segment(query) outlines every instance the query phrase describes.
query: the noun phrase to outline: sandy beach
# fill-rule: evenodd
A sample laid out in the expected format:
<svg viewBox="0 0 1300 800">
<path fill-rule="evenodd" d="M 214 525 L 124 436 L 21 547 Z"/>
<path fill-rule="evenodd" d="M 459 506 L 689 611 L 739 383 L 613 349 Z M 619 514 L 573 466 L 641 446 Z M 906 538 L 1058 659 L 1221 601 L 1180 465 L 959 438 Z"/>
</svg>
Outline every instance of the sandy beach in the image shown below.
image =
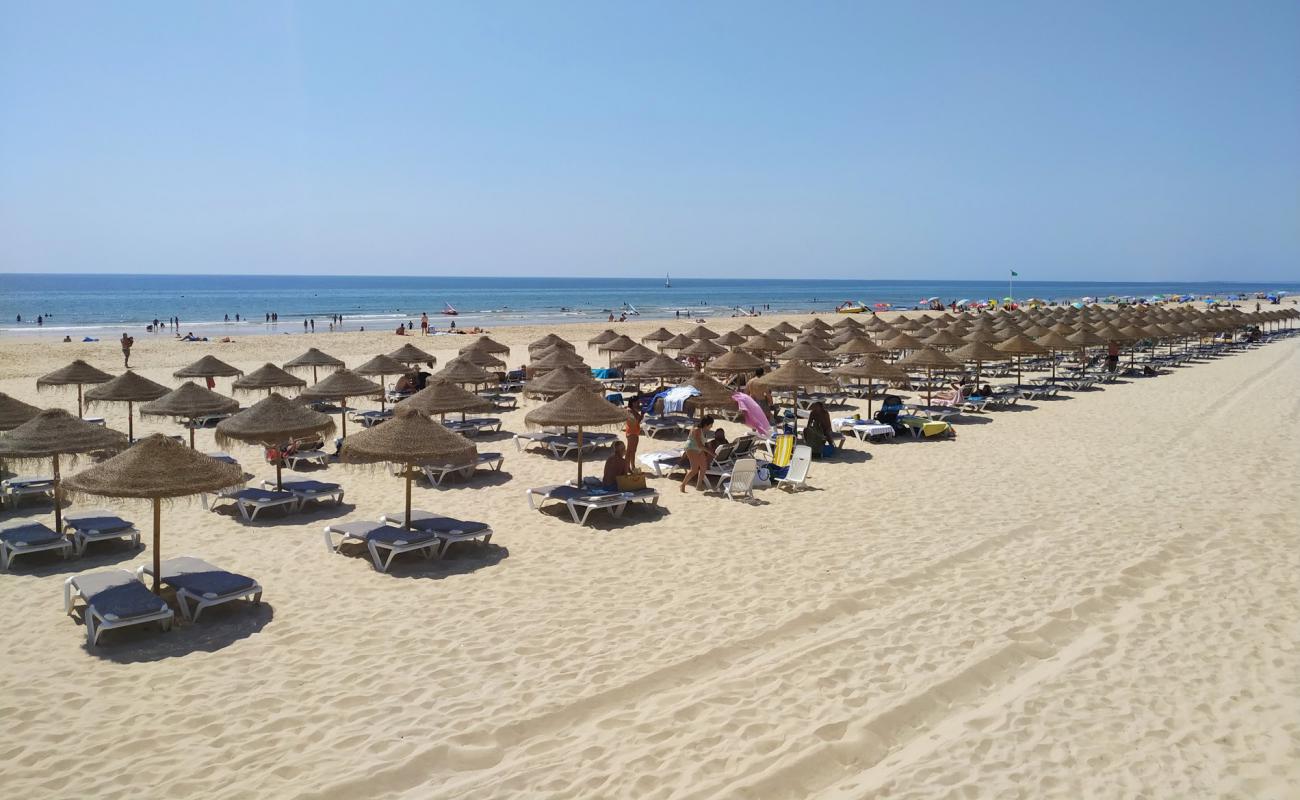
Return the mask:
<svg viewBox="0 0 1300 800">
<path fill-rule="evenodd" d="M 451 798 L 542 797 L 664 798 L 1295 797 L 1300 785 L 1300 336 L 1219 359 L 958 420 L 955 440 L 852 444 L 842 460 L 813 465 L 810 492 L 760 491 L 753 505 L 690 491 L 660 479 L 662 514 L 638 510 L 582 528 L 556 512 L 530 511 L 524 489 L 571 479 L 575 465 L 516 450 L 508 434 L 481 437 L 478 448 L 505 454 L 502 473 L 440 488 L 416 485 L 414 506 L 492 524 L 490 546 L 456 545 L 442 562 L 402 558 L 384 575 L 363 558 L 328 554 L 320 532 L 331 520 L 370 519 L 402 506 L 402 482 L 384 471 L 336 465 L 311 475 L 345 486 L 345 503 L 283 518 L 273 511 L 250 525 L 184 500 L 164 507 L 163 556 L 191 554 L 256 578 L 266 591 L 261 605 L 227 604 L 165 635 L 149 628 L 113 632 L 95 649 L 62 606 L 62 581 L 76 572 L 146 563 L 149 551 L 105 543 L 78 560 L 35 557 L 0 577 L 4 656 L 0 664 L 0 793 L 6 797 Z M 469 337 L 316 332 L 194 344 L 138 334 L 131 364 L 144 376 L 175 387 L 172 371 L 209 353 L 246 371 L 318 347 L 352 365 L 411 341 L 446 362 Z M 75 409 L 75 392 L 36 391 L 36 378 L 80 357 L 115 375 L 123 363 L 115 341 L 63 344 L 54 339 L 0 341 L 0 390 L 35 405 Z M 492 331 L 522 365 L 530 342 L 551 329 L 515 327 Z M 594 365 L 605 360 L 582 344 L 606 324 L 559 328 Z M 259 480 L 274 474 L 256 449 L 231 450 Z M 49 519 L 49 505 L 28 504 L 0 520 Z M 170 419 L 136 419 L 136 433 L 181 431 Z M 532 400 L 503 415 L 504 431 L 521 432 Z M 104 404 L 93 411 L 125 431 L 125 407 Z M 115 506 L 147 530 L 146 504 Z M 661 324 L 657 321 L 617 326 L 635 339 Z M 216 450 L 210 430 L 199 432 L 199 450 Z M 640 451 L 681 447 L 643 438 Z M 744 320 L 718 319 L 714 330 L 731 330 Z"/>
</svg>

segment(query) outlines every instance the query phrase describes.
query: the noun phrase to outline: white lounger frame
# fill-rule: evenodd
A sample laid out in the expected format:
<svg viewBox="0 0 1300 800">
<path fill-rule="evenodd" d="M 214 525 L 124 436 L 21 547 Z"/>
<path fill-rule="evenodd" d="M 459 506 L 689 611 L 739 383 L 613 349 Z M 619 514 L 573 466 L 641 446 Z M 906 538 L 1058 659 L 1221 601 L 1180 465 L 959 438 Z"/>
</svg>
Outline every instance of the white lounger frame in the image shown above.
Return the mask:
<svg viewBox="0 0 1300 800">
<path fill-rule="evenodd" d="M 175 614 L 169 606 L 156 612 L 123 620 L 111 615 L 106 616 L 101 614 L 82 593 L 76 582 L 80 576 L 71 576 L 64 581 L 64 598 L 65 614 L 72 614 L 76 598 L 82 599 L 85 603 L 84 619 L 87 631 L 87 643 L 91 646 L 95 646 L 102 631 L 159 621 L 164 632 L 170 630 Z"/>
</svg>

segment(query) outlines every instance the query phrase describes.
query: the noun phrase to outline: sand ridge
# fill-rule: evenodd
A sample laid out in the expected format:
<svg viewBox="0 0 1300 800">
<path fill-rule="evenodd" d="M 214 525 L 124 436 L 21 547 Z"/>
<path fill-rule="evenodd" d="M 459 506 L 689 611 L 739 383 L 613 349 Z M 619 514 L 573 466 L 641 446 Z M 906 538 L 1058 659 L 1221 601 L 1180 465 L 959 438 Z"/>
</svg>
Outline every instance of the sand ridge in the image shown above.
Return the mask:
<svg viewBox="0 0 1300 800">
<path fill-rule="evenodd" d="M 1297 501 L 1300 339 L 1192 366 L 960 425 L 956 441 L 854 446 L 844 463 L 814 464 L 809 493 L 761 492 L 755 506 L 677 491 L 662 480 L 664 515 L 638 512 L 588 528 L 527 509 L 523 489 L 572 477 L 573 464 L 517 452 L 503 436 L 479 446 L 507 454 L 503 476 L 466 487 L 416 488 L 415 505 L 493 524 L 491 547 L 457 546 L 443 564 L 405 561 L 390 575 L 375 574 L 366 560 L 328 555 L 319 531 L 330 519 L 373 518 L 400 505 L 400 482 L 380 471 L 333 466 L 315 476 L 345 484 L 347 505 L 250 525 L 182 503 L 165 511 L 164 555 L 194 554 L 255 576 L 266 589 L 264 606 L 218 609 L 168 635 L 125 633 L 89 652 L 80 627 L 62 614 L 58 585 L 74 572 L 143 563 L 148 552 L 106 546 L 75 562 L 47 561 L 0 576 L 0 616 L 21 621 L 5 635 L 5 698 L 0 700 L 0 783 L 20 797 L 131 796 L 153 788 L 181 797 L 219 792 L 234 797 L 677 797 L 1289 796 L 1300 781 Z M 175 386 L 169 372 L 209 352 L 246 370 L 317 346 L 352 363 L 412 341 L 446 361 L 467 338 L 301 333 L 203 345 L 140 338 L 133 359 L 143 375 Z M 34 378 L 80 356 L 117 373 L 116 344 L 0 343 L 0 390 L 33 403 L 71 407 L 72 395 L 34 391 Z M 494 330 L 519 364 L 537 328 Z M 251 449 L 234 453 L 260 478 L 272 472 Z M 503 417 L 505 430 L 521 430 L 528 403 Z M 177 432 L 169 421 L 145 419 L 137 430 Z M 48 510 L 32 506 L 2 518 L 44 518 Z M 606 325 L 565 329 L 579 343 Z M 636 339 L 658 322 L 621 325 Z M 96 409 L 122 428 L 121 407 Z"/>
</svg>

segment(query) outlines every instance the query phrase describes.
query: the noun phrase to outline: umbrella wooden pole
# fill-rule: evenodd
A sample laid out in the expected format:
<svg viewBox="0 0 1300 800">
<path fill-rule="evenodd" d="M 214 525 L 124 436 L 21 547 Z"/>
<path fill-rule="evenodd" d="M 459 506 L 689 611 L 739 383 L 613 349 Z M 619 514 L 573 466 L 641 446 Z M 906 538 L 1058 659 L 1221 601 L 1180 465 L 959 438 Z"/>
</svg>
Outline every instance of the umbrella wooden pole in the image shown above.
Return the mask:
<svg viewBox="0 0 1300 800">
<path fill-rule="evenodd" d="M 57 454 L 52 457 L 53 495 L 55 518 L 55 528 L 56 532 L 62 535 L 61 499 L 61 483 L 59 465 L 59 458 Z"/>
<path fill-rule="evenodd" d="M 191 449 L 196 449 L 195 444 L 195 433 L 194 420 L 191 418 L 189 428 L 189 442 Z"/>
<path fill-rule="evenodd" d="M 411 493 L 413 466 L 407 463 L 405 473 L 405 528 L 409 530 L 411 527 Z"/>
<path fill-rule="evenodd" d="M 873 383 L 872 378 L 868 377 L 867 395 L 868 405 L 867 412 L 868 420 L 872 418 Z"/>
<path fill-rule="evenodd" d="M 128 443 L 134 442 L 133 427 L 133 402 L 128 400 Z"/>
<path fill-rule="evenodd" d="M 927 408 L 932 405 L 933 368 L 927 368 Z"/>
<path fill-rule="evenodd" d="M 78 418 L 82 418 L 84 415 L 83 404 L 82 385 L 77 383 Z"/>
<path fill-rule="evenodd" d="M 347 432 L 346 434 L 347 411 L 346 398 L 342 398 L 341 403 L 342 411 L 341 416 L 342 438 L 346 439 Z"/>
<path fill-rule="evenodd" d="M 282 471 L 284 460 L 282 452 L 276 460 L 276 476 L 277 490 L 282 490 Z"/>
<path fill-rule="evenodd" d="M 380 394 L 381 402 L 381 411 L 386 410 L 386 375 L 379 375 L 381 379 L 380 383 L 383 390 Z"/>
<path fill-rule="evenodd" d="M 581 488 L 583 480 L 583 427 L 579 424 L 577 431 L 578 470 L 577 485 Z"/>
<path fill-rule="evenodd" d="M 161 502 L 160 498 L 153 498 L 152 504 L 153 518 L 153 551 L 152 555 L 153 569 L 153 583 L 152 590 L 154 594 L 158 594 L 160 590 L 160 579 L 161 575 L 160 562 L 160 514 Z"/>
</svg>

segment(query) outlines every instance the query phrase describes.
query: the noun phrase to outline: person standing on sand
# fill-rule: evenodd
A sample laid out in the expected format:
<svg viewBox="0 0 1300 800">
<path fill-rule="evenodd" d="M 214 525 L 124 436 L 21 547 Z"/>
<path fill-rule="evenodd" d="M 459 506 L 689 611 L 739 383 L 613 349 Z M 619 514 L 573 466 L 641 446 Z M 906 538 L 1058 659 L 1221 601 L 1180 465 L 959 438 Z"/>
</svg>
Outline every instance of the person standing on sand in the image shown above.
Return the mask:
<svg viewBox="0 0 1300 800">
<path fill-rule="evenodd" d="M 422 335 L 426 336 L 429 335 L 429 320 L 426 312 L 422 312 L 420 322 L 420 326 L 422 331 Z"/>
<path fill-rule="evenodd" d="M 679 490 L 683 493 L 693 477 L 696 481 L 696 487 L 701 491 L 706 491 L 705 472 L 711 459 L 705 438 L 705 431 L 711 429 L 715 420 L 711 415 L 705 415 L 699 419 L 691 429 L 683 452 L 689 464 L 689 468 L 680 485 Z"/>
<path fill-rule="evenodd" d="M 122 351 L 124 358 L 124 367 L 129 368 L 130 352 L 135 340 L 125 332 L 123 332 L 120 341 Z"/>
<path fill-rule="evenodd" d="M 626 446 L 626 460 L 630 470 L 637 470 L 635 461 L 641 433 L 641 424 L 644 414 L 644 401 L 639 393 L 631 398 L 628 405 L 631 415 L 625 426 Z"/>
</svg>

